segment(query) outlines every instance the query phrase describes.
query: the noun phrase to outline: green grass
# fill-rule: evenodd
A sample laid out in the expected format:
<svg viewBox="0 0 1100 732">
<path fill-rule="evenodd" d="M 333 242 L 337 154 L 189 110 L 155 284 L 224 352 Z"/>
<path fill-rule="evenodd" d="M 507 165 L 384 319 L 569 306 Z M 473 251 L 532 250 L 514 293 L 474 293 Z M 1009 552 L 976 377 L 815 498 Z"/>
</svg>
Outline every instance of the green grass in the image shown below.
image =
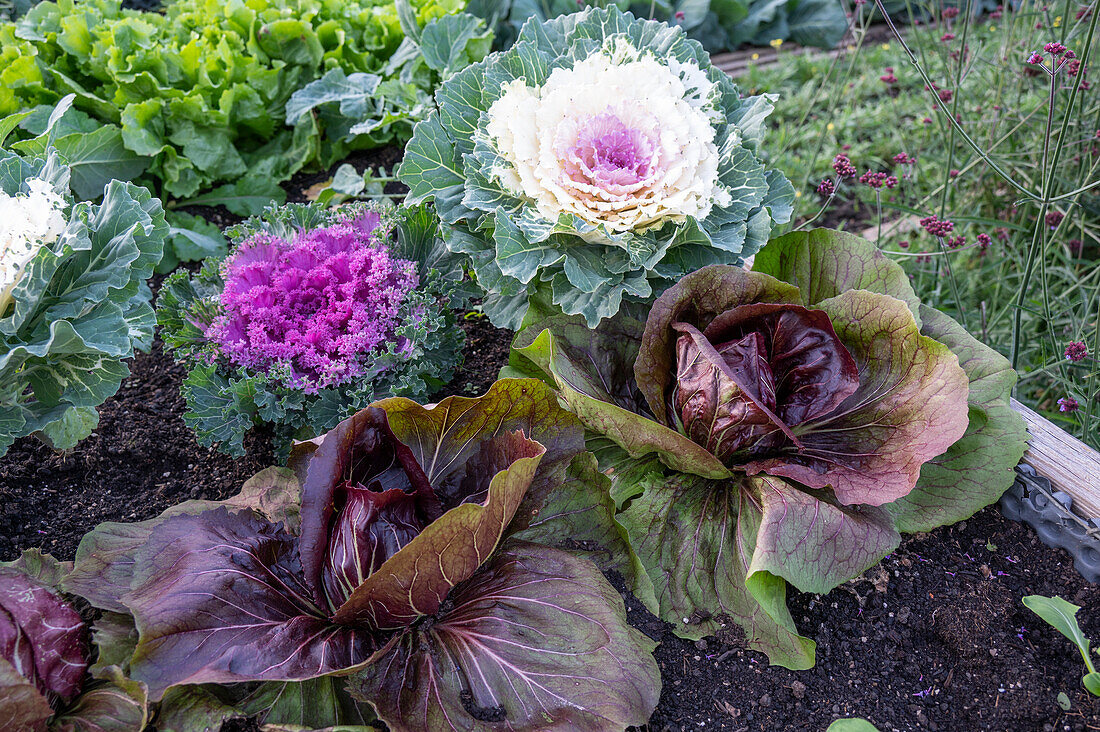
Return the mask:
<svg viewBox="0 0 1100 732">
<path fill-rule="evenodd" d="M 1074 17 L 1085 5 L 1063 1 L 1043 7 L 1027 2 L 1019 11 L 977 23 L 913 27 L 905 39 L 935 85 L 954 93 L 941 112 L 933 110 L 933 98 L 897 40 L 856 44 L 838 59 L 789 55 L 774 67 L 752 70 L 738 81 L 746 92 L 779 94 L 765 153 L 793 181 L 798 195 L 796 214 L 802 221 L 815 215 L 823 204 L 814 189 L 823 178 L 833 176 L 831 161 L 838 152 L 848 155 L 858 170 L 890 171 L 901 179 L 897 189 L 876 192 L 854 180 L 843 185 L 830 207 L 845 213 L 843 219 L 825 218 L 832 225 L 857 231 L 881 225 L 880 246 L 906 268 L 920 297 L 964 323 L 976 337 L 1010 357 L 1015 349 L 1020 379 L 1018 397 L 1092 444 L 1100 447 L 1097 353 L 1100 348 L 1100 197 L 1096 189 L 1042 205 L 1044 184 L 1049 185 L 1049 200 L 1100 180 L 1100 33 L 1093 36 L 1090 65 L 1098 69 L 1084 78 L 1099 85 L 1079 92 L 1071 110 L 1069 104 L 1075 78 L 1059 72 L 1052 117 L 1048 124 L 1049 75 L 1028 75 L 1027 55 L 1051 41 L 1060 41 L 1082 57 L 1092 16 Z M 932 215 L 951 220 L 968 243 L 959 250 L 944 250 L 937 238 L 898 225 L 897 221 Z M 1066 343 L 1079 340 L 1088 344 L 1090 358 L 1073 364 L 1063 356 Z M 950 111 L 992 164 L 981 158 L 948 123 Z M 1055 229 L 1035 224 L 1048 209 L 1065 215 Z M 1058 398 L 1076 398 L 1081 409 L 1068 413 L 1058 411 Z M 892 157 L 901 151 L 917 157 L 915 166 L 895 166 Z M 974 242 L 982 232 L 994 238 L 984 253 Z M 890 85 L 880 79 L 891 66 L 898 82 Z M 1041 174 L 1059 158 L 1048 183 Z M 964 32 L 969 53 L 959 60 Z M 1016 311 L 1021 313 L 1018 337 L 1013 322 Z M 1027 266 L 1029 250 L 1036 254 L 1030 273 Z M 956 39 L 940 40 L 949 31 Z"/>
</svg>

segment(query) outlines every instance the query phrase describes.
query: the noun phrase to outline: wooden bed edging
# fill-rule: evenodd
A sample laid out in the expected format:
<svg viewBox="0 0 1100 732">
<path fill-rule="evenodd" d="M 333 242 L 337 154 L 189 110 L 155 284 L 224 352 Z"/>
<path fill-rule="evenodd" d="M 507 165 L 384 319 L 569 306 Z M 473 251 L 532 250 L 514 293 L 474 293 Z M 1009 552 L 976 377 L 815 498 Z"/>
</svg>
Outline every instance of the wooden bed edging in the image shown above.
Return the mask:
<svg viewBox="0 0 1100 732">
<path fill-rule="evenodd" d="M 1100 518 L 1100 453 L 1077 439 L 1017 400 L 1011 399 L 1011 407 L 1024 418 L 1030 438 L 1029 445 L 1022 462 L 1030 466 L 1040 475 L 1048 479 L 1054 489 L 1063 491 L 1073 498 L 1073 510 L 1079 515 L 1087 519 Z"/>
</svg>

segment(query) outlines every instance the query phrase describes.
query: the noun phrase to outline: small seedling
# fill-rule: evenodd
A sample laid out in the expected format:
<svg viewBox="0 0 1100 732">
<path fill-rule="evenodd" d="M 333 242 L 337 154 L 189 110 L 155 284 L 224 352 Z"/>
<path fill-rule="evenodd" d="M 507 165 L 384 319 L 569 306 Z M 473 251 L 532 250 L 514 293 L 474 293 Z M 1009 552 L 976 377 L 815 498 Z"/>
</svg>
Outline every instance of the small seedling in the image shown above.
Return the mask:
<svg viewBox="0 0 1100 732">
<path fill-rule="evenodd" d="M 1100 677 L 1090 657 L 1090 640 L 1085 637 L 1078 624 L 1075 615 L 1081 608 L 1057 596 L 1052 598 L 1036 595 L 1023 597 L 1022 602 L 1042 619 L 1076 644 L 1089 671 L 1081 681 L 1088 692 L 1096 696 L 1100 696 Z M 1068 709 L 1068 696 L 1063 703 L 1064 694 L 1060 694 L 1058 700 L 1063 709 Z"/>
</svg>

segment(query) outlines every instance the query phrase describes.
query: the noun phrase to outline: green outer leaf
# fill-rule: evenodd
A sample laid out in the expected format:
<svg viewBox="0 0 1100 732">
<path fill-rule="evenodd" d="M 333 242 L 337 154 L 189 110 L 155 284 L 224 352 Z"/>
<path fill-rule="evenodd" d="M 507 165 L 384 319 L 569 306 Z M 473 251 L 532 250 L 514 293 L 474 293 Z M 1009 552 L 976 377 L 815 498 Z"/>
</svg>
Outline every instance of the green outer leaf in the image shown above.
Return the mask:
<svg viewBox="0 0 1100 732">
<path fill-rule="evenodd" d="M 48 445 L 57 450 L 69 450 L 90 434 L 99 425 L 99 416 L 94 407 L 71 407 L 64 411 L 61 417 L 44 425 L 39 434 Z"/>
<path fill-rule="evenodd" d="M 562 482 L 552 488 L 547 495 L 540 496 L 531 491 L 526 494 L 507 532 L 508 537 L 574 552 L 591 560 L 604 571 L 617 571 L 631 587 L 636 585 L 641 577 L 648 579 L 631 547 L 625 529 L 615 520 L 616 506 L 609 491 L 612 480 L 599 471 L 595 455 L 586 451 L 574 457 Z"/>
<path fill-rule="evenodd" d="M 982 508 L 996 502 L 1015 480 L 1015 467 L 1026 449 L 1028 437 L 1023 419 L 1010 407 L 1010 398 L 1017 376 L 1006 359 L 971 336 L 948 316 L 922 304 L 923 334 L 947 345 L 959 358 L 961 366 L 969 379 L 969 421 L 966 433 L 945 452 L 922 466 L 919 481 L 912 492 L 886 507 L 893 515 L 898 528 L 905 532 L 927 531 L 968 518 Z"/>
<path fill-rule="evenodd" d="M 765 274 L 747 272 L 739 267 L 724 265 L 711 265 L 686 276 L 656 299 L 650 310 L 634 370 L 636 381 L 652 412 L 662 424 L 667 425 L 665 398 L 675 374 L 675 345 L 678 335 L 670 326 L 680 320 L 703 328 L 717 315 L 739 305 L 758 302 L 773 303 L 799 303 L 799 292 L 796 287 Z"/>
<path fill-rule="evenodd" d="M 672 624 L 679 636 L 696 639 L 727 629 L 734 621 L 744 629 L 747 647 L 767 653 L 771 663 L 796 670 L 813 667 L 815 643 L 798 635 L 785 602 L 785 582 L 763 572 L 753 594 L 746 587 L 747 574 L 755 547 L 755 532 L 740 512 L 753 511 L 758 523 L 760 515 L 747 499 L 738 481 L 709 481 L 689 475 L 664 475 L 655 471 L 644 478 L 644 489 L 619 516 L 642 563 L 648 571 L 655 592 L 656 606 L 649 605 L 650 610 Z"/>
<path fill-rule="evenodd" d="M 468 732 L 492 730 L 618 732 L 630 725 L 644 725 L 657 704 L 661 677 L 651 654 L 656 644 L 627 623 L 622 599 L 592 564 L 567 553 L 523 542 L 504 547 L 472 580 L 455 591 L 451 607 L 430 624 L 398 636 L 350 680 L 352 694 L 371 702 L 392 732 L 418 732 L 444 729 Z M 479 707 L 481 720 L 473 717 L 469 709 Z"/>
<path fill-rule="evenodd" d="M 25 549 L 16 560 L 9 562 L 0 562 L 0 567 L 6 567 L 15 569 L 41 584 L 46 586 L 56 591 L 60 590 L 61 581 L 67 573 L 72 570 L 73 563 L 69 561 L 60 561 L 49 554 L 44 554 L 37 548 Z"/>
<path fill-rule="evenodd" d="M 364 620 L 371 628 L 384 629 L 403 628 L 419 617 L 435 613 L 455 585 L 469 578 L 493 551 L 511 520 L 534 476 L 546 449 L 518 433 L 496 437 L 505 443 L 505 455 L 516 458 L 509 466 L 492 477 L 484 503 L 463 503 L 447 512 L 427 526 L 357 587 L 342 606 L 331 616 L 336 624 L 351 624 Z"/>
<path fill-rule="evenodd" d="M 462 216 L 465 209 L 461 203 L 464 193 L 464 177 L 456 157 L 453 142 L 449 139 L 440 122 L 439 114 L 434 111 L 415 126 L 413 136 L 406 147 L 404 156 L 397 172 L 399 179 L 411 188 L 405 200 L 411 204 L 421 203 L 430 198 L 434 199 L 437 212 L 444 222 L 452 223 Z"/>
<path fill-rule="evenodd" d="M 1082 679 L 1082 683 L 1088 692 L 1095 696 L 1100 697 L 1100 672 L 1092 672 L 1085 675 Z"/>
<path fill-rule="evenodd" d="M 879 506 L 912 492 L 923 464 L 945 451 L 966 432 L 968 381 L 955 356 L 947 346 L 919 334 L 911 312 L 901 300 L 863 290 L 850 290 L 815 305 L 828 315 L 838 336 L 851 353 L 860 371 L 860 388 L 832 413 L 815 422 L 798 425 L 795 430 L 806 449 L 796 452 L 791 446 L 781 456 L 754 461 L 744 467 L 750 475 L 762 473 L 790 478 L 815 489 L 831 488 L 841 503 Z"/>
<path fill-rule="evenodd" d="M 50 723 L 50 732 L 130 732 L 144 729 L 150 719 L 147 692 L 144 684 L 127 678 L 116 665 L 105 668 L 99 680 L 85 687 L 77 699 Z"/>
<path fill-rule="evenodd" d="M 1074 643 L 1077 647 L 1091 672 L 1092 664 L 1089 656 L 1090 640 L 1083 634 L 1076 620 L 1076 614 L 1081 608 L 1069 602 L 1058 596 L 1048 597 L 1036 595 L 1022 597 L 1023 604 L 1047 623 Z"/>
<path fill-rule="evenodd" d="M 835 719 L 829 726 L 826 732 L 879 732 L 878 728 L 866 720 L 861 718 Z"/>
<path fill-rule="evenodd" d="M 550 331 L 543 331 L 529 347 L 520 349 L 520 353 L 554 376 L 561 398 L 589 429 L 612 439 L 636 458 L 655 452 L 664 463 L 674 470 L 719 479 L 731 476 L 729 470 L 709 452 L 682 435 L 644 416 L 579 390 L 569 378 L 582 369 L 564 354 Z"/>
<path fill-rule="evenodd" d="M 766 574 L 782 578 L 804 592 L 826 593 L 877 563 L 900 544 L 900 536 L 886 509 L 870 506 L 850 508 L 834 504 L 827 495 L 814 496 L 800 487 L 770 475 L 748 479 L 746 488 L 762 513 L 759 524 L 755 529 L 755 548 L 748 572 L 747 586 L 754 595 L 767 589 L 770 579 L 760 576 Z"/>
<path fill-rule="evenodd" d="M 110 678 L 113 667 L 119 667 L 123 673 L 129 673 L 129 664 L 138 640 L 138 634 L 132 617 L 128 614 L 105 611 L 95 620 L 92 630 L 93 642 L 97 649 L 97 661 L 88 669 L 94 678 Z"/>
<path fill-rule="evenodd" d="M 818 228 L 814 230 L 791 232 L 772 240 L 756 254 L 752 269 L 797 286 L 801 295 L 800 303 L 811 308 L 819 302 L 836 296 L 847 290 L 861 289 L 892 296 L 906 303 L 920 327 L 921 322 L 920 303 L 904 270 L 899 265 L 882 254 L 875 245 L 863 238 L 846 232 Z"/>
</svg>

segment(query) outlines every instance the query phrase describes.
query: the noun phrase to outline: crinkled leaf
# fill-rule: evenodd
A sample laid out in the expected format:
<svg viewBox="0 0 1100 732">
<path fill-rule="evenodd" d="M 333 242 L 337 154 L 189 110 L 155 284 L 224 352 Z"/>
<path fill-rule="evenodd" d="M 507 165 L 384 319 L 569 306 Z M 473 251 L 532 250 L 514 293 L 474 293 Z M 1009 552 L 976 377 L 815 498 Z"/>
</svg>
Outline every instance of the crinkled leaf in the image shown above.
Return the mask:
<svg viewBox="0 0 1100 732">
<path fill-rule="evenodd" d="M 763 574 L 780 577 L 804 592 L 826 593 L 875 564 L 899 544 L 900 536 L 885 508 L 872 506 L 848 507 L 839 505 L 826 493 L 813 494 L 780 478 L 760 476 L 747 480 L 748 499 L 756 504 L 755 510 L 743 512 L 741 520 L 748 522 L 740 530 L 755 535 L 755 546 L 748 572 L 747 585 L 751 592 L 768 591 L 770 579 Z"/>
<path fill-rule="evenodd" d="M 129 614 L 105 611 L 95 620 L 92 628 L 93 642 L 97 650 L 97 659 L 89 670 L 96 679 L 112 674 L 111 667 L 119 667 L 125 674 L 129 669 L 129 664 L 138 640 L 138 635 L 133 619 Z"/>
<path fill-rule="evenodd" d="M 940 312 L 922 305 L 922 333 L 946 345 L 959 357 L 960 365 L 969 379 L 969 419 L 966 433 L 945 452 L 922 466 L 919 481 L 912 492 L 887 506 L 900 530 L 906 532 L 926 531 L 968 518 L 982 508 L 995 502 L 1015 481 L 1015 467 L 1025 451 L 1028 437 L 1023 420 L 1010 406 L 1009 399 L 1017 377 L 1006 359 L 968 334 L 957 322 Z"/>
<path fill-rule="evenodd" d="M 332 624 L 310 598 L 310 591 L 302 580 L 294 539 L 278 527 L 245 510 L 234 514 L 222 507 L 196 516 L 182 515 L 167 519 L 154 528 L 136 556 L 131 591 L 121 598 L 133 614 L 140 638 L 131 665 L 131 677 L 148 685 L 150 698 L 157 701 L 169 687 L 180 684 L 221 683 L 262 680 L 299 681 L 356 665 L 374 651 L 375 641 L 367 630 Z"/>
<path fill-rule="evenodd" d="M 815 643 L 798 635 L 785 604 L 785 581 L 776 577 L 763 576 L 752 594 L 745 584 L 755 548 L 756 532 L 740 530 L 747 522 L 741 511 L 755 511 L 739 480 L 709 481 L 693 476 L 652 472 L 643 476 L 643 490 L 618 517 L 629 534 L 633 546 L 652 581 L 656 604 L 650 610 L 672 624 L 678 636 L 696 639 L 739 625 L 744 631 L 747 647 L 765 652 L 772 663 L 796 670 L 813 667 Z"/>
<path fill-rule="evenodd" d="M 655 644 L 627 624 L 622 600 L 591 563 L 552 549 L 520 542 L 502 551 L 472 579 L 455 590 L 447 609 L 431 624 L 401 634 L 350 680 L 353 693 L 373 704 L 393 732 L 418 732 L 422 730 L 570 730 L 611 731 L 645 723 L 656 705 L 660 687 L 659 672 L 651 656 Z"/>
<path fill-rule="evenodd" d="M 790 478 L 815 489 L 831 487 L 841 504 L 883 505 L 912 492 L 924 463 L 945 451 L 966 432 L 968 381 L 955 356 L 946 346 L 920 334 L 910 311 L 901 300 L 861 290 L 850 290 L 815 305 L 827 313 L 839 337 L 851 353 L 860 371 L 860 388 L 830 414 L 795 428 L 805 449 L 785 448 L 780 455 L 750 462 L 745 469 L 752 475 L 762 473 Z"/>
</svg>

